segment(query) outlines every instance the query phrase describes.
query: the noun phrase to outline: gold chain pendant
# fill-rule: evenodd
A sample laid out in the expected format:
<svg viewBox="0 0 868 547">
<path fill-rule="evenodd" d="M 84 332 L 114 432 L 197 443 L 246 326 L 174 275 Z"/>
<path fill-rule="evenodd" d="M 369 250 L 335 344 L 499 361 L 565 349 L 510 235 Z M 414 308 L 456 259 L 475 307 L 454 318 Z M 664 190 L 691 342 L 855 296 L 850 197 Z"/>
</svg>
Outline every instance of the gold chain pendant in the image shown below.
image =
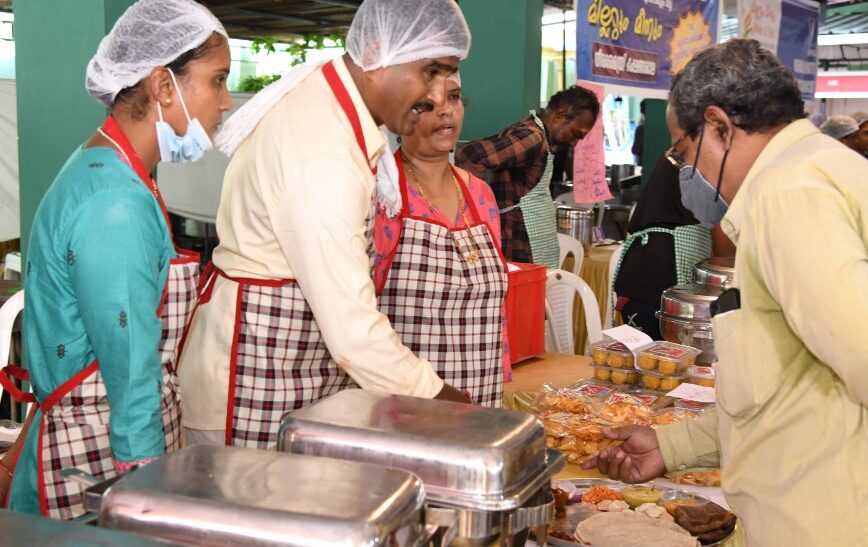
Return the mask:
<svg viewBox="0 0 868 547">
<path fill-rule="evenodd" d="M 480 261 L 480 258 L 478 253 L 474 251 L 472 252 L 464 254 L 465 260 L 469 265 L 474 265 Z"/>
</svg>

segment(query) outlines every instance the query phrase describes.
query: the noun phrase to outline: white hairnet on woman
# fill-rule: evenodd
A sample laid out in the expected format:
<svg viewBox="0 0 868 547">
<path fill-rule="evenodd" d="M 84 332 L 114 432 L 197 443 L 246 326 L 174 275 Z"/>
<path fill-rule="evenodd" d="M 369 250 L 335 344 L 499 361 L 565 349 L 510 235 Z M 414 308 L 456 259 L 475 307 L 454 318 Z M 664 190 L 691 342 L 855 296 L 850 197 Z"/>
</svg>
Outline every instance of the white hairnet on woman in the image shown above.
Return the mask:
<svg viewBox="0 0 868 547">
<path fill-rule="evenodd" d="M 86 75 L 86 88 L 89 94 L 109 108 L 117 95 L 122 89 L 133 86 L 150 74 L 153 69 L 170 63 L 184 53 L 201 45 L 215 32 L 229 38 L 220 21 L 206 8 L 193 0 L 139 0 L 120 17 L 108 35 L 103 38 L 95 55 L 88 64 Z"/>
<path fill-rule="evenodd" d="M 840 139 L 859 131 L 859 125 L 854 119 L 849 116 L 843 115 L 835 115 L 829 117 L 819 128 L 821 132 L 835 139 Z"/>
<path fill-rule="evenodd" d="M 347 36 L 347 50 L 354 63 L 366 71 L 433 58 L 451 56 L 465 59 L 469 51 L 471 39 L 469 29 L 455 0 L 365 0 L 354 17 Z M 226 155 L 231 155 L 237 147 L 255 127 L 264 114 L 282 97 L 323 63 L 305 63 L 293 68 L 279 80 L 265 88 L 230 117 L 217 137 L 216 144 Z"/>
<path fill-rule="evenodd" d="M 181 446 L 181 402 L 175 363 L 187 321 L 198 295 L 199 255 L 175 245 L 169 215 L 157 181 L 151 176 L 160 161 L 193 162 L 202 157 L 232 101 L 226 82 L 231 69 L 231 54 L 224 28 L 206 9 L 191 0 L 140 0 L 127 9 L 99 45 L 86 71 L 86 90 L 111 111 L 70 155 L 43 196 L 32 222 L 23 295 L 28 314 L 22 327 L 33 404 L 18 439 L 1 462 L 9 470 L 0 477 L 0 499 L 6 499 L 9 511 L 69 520 L 85 514 L 82 486 L 63 480 L 61 469 L 75 469 L 104 481 L 144 465 Z M 0 369 L 0 381 L 4 382 L 8 372 Z"/>
</svg>

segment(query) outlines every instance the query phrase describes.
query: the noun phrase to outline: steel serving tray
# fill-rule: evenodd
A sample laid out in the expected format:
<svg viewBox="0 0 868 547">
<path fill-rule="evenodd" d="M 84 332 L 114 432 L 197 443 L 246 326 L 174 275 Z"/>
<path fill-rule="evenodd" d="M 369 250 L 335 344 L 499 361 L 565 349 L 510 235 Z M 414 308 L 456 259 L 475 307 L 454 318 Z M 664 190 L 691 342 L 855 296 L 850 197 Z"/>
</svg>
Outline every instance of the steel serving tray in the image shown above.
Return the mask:
<svg viewBox="0 0 868 547">
<path fill-rule="evenodd" d="M 547 454 L 543 427 L 537 418 L 530 414 L 436 400 L 373 393 L 356 389 L 342 391 L 305 408 L 286 414 L 281 422 L 278 449 L 290 452 L 356 460 L 409 470 L 419 476 L 424 484 L 428 502 L 441 506 L 487 511 L 508 511 L 519 507 L 541 488 L 564 464 L 563 456 L 557 450 Z"/>
<path fill-rule="evenodd" d="M 107 490 L 100 505 L 98 523 L 104 527 L 125 530 L 184 544 L 337 546 L 420 545 L 425 542 L 424 515 L 424 490 L 418 478 L 408 472 L 360 463 L 256 450 L 199 445 L 173 452 L 124 476 Z"/>
<path fill-rule="evenodd" d="M 568 534 L 573 535 L 579 522 L 598 513 L 578 503 L 568 507 L 574 508 L 573 512 L 567 511 L 567 517 L 555 518 L 549 528 L 558 527 L 565 530 L 569 530 Z M 595 485 L 600 485 L 619 490 L 630 485 L 613 480 L 605 479 L 583 478 L 579 479 L 562 479 L 555 482 L 570 482 L 580 490 L 586 490 Z M 569 541 L 549 536 L 547 540 L 549 545 L 557 547 L 591 547 L 586 544 L 575 541 Z M 722 545 L 735 533 L 734 529 L 731 534 L 722 540 L 701 546 L 704 547 L 717 547 Z M 653 483 L 647 483 L 646 486 L 652 486 L 662 492 L 666 492 L 673 489 Z"/>
</svg>

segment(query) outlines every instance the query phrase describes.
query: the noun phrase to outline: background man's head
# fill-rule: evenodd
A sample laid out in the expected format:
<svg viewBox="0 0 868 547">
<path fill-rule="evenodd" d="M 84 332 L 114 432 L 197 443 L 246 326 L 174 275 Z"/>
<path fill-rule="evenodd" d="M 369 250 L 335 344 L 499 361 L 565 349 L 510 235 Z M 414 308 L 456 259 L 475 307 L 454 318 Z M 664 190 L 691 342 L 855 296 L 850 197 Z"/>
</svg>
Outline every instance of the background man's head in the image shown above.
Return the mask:
<svg viewBox="0 0 868 547">
<path fill-rule="evenodd" d="M 695 166 L 713 186 L 719 186 L 721 194 L 730 201 L 767 141 L 786 125 L 805 116 L 803 99 L 794 76 L 775 56 L 754 40 L 733 39 L 698 53 L 673 79 L 669 100 L 679 127 L 685 134 L 680 151 L 688 164 Z"/>
<path fill-rule="evenodd" d="M 837 140 L 852 149 L 861 153 L 861 148 L 859 145 L 859 131 L 860 127 L 856 120 L 849 116 L 843 115 L 832 115 L 819 128 L 821 132 Z"/>
<path fill-rule="evenodd" d="M 361 71 L 360 91 L 375 121 L 386 125 L 392 132 L 405 135 L 411 134 L 419 120 L 419 114 L 446 100 L 446 77 L 457 71 L 459 61 L 467 56 L 470 46 L 470 33 L 463 15 L 454 0 L 366 0 L 356 13 L 347 36 L 347 52 L 352 61 Z"/>
<path fill-rule="evenodd" d="M 578 86 L 573 86 L 557 93 L 551 97 L 541 118 L 547 129 L 550 147 L 555 150 L 564 147 L 573 147 L 590 132 L 596 121 L 600 110 L 600 104 L 595 94 L 589 90 Z"/>
<path fill-rule="evenodd" d="M 859 145 L 862 154 L 868 157 L 868 113 L 860 111 L 852 114 L 851 116 L 859 125 L 859 129 L 857 141 Z"/>
</svg>

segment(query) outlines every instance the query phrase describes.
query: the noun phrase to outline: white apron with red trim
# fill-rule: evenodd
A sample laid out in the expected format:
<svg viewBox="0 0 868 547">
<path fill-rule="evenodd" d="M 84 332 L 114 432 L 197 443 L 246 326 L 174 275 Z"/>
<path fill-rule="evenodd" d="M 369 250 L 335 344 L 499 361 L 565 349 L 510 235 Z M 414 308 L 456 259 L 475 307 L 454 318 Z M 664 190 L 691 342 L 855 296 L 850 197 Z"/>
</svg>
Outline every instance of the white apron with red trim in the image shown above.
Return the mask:
<svg viewBox="0 0 868 547">
<path fill-rule="evenodd" d="M 98 362 L 94 362 L 47 396 L 41 404 L 42 418 L 38 423 L 39 433 L 37 452 L 37 481 L 42 515 L 61 519 L 71 519 L 84 513 L 81 497 L 84 487 L 77 482 L 64 479 L 60 474 L 61 469 L 75 467 L 100 479 L 108 479 L 115 475 L 114 464 L 109 435 L 110 409 Z M 178 257 L 171 261 L 160 307 L 156 312 L 162 321 L 162 334 L 159 348 L 162 371 L 161 392 L 161 409 L 166 451 L 180 448 L 180 402 L 176 373 L 176 355 L 195 303 L 199 273 L 199 254 L 177 248 Z M 167 222 L 168 218 L 161 196 L 118 126 L 109 118 L 103 128 L 114 140 L 125 159 L 151 189 L 160 204 Z"/>
<path fill-rule="evenodd" d="M 438 375 L 447 383 L 458 389 L 469 393 L 474 403 L 492 407 L 501 407 L 503 385 L 502 308 L 508 284 L 506 264 L 487 224 L 482 223 L 474 203 L 462 181 L 462 190 L 473 214 L 472 226 L 454 230 L 431 220 L 408 215 L 407 183 L 402 170 L 401 187 L 403 197 L 402 226 L 397 245 L 390 259 L 389 273 L 379 294 L 379 308 L 388 318 L 404 344 L 417 355 L 430 361 Z M 480 259 L 474 262 L 466 260 L 465 255 L 475 251 Z"/>
</svg>

